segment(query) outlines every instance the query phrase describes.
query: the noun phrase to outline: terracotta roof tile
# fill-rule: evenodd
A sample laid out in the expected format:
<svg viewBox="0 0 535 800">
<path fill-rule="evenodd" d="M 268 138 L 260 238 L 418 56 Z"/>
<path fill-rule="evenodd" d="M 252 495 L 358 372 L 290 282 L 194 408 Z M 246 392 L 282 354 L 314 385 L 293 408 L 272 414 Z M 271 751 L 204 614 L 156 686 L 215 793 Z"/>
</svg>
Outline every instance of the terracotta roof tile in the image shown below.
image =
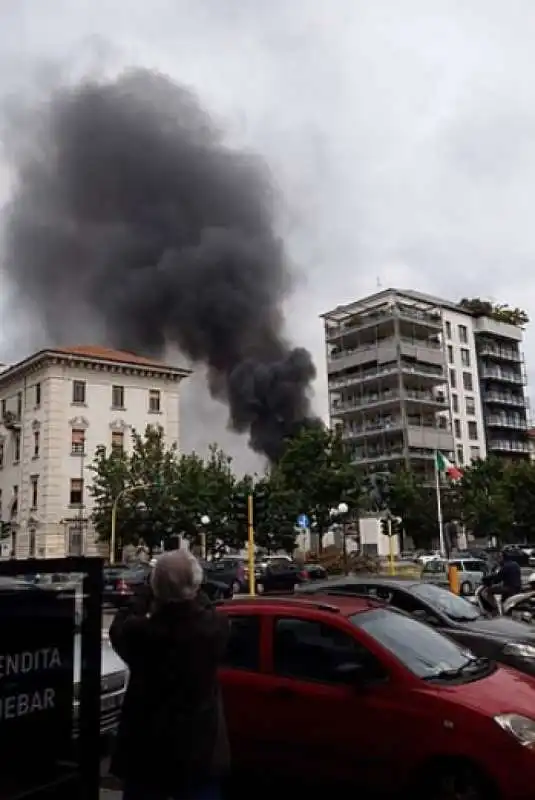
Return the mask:
<svg viewBox="0 0 535 800">
<path fill-rule="evenodd" d="M 51 352 L 96 359 L 125 363 L 137 364 L 162 368 L 166 366 L 164 362 L 143 357 L 130 352 L 117 350 L 95 345 L 80 345 L 69 347 L 54 347 Z"/>
</svg>

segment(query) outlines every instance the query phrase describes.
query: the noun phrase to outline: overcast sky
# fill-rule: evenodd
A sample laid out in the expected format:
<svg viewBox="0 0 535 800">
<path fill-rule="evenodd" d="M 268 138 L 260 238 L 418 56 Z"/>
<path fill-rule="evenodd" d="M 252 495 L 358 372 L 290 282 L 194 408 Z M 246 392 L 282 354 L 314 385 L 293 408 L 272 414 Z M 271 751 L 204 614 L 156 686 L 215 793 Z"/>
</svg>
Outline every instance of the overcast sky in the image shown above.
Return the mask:
<svg viewBox="0 0 535 800">
<path fill-rule="evenodd" d="M 535 247 L 535 5 L 529 0 L 231 0 L 2 0 L 0 11 L 0 96 L 19 91 L 37 71 L 42 79 L 46 59 L 60 61 L 66 76 L 97 69 L 105 74 L 132 65 L 154 67 L 191 86 L 228 132 L 229 140 L 255 149 L 266 157 L 281 193 L 280 225 L 299 276 L 288 310 L 288 329 L 294 340 L 312 349 L 320 370 L 315 392 L 318 411 L 326 414 L 326 389 L 320 312 L 382 286 L 412 287 L 457 299 L 466 296 L 481 296 L 525 308 L 535 319 L 535 283 L 532 279 Z M 15 327 L 8 289 L 0 273 L 1 300 L 0 359 L 24 356 L 24 332 Z M 224 412 L 205 401 L 206 425 L 188 424 L 188 403 L 184 409 L 184 439 L 188 446 L 216 438 L 224 443 Z M 535 320 L 524 347 L 535 385 Z M 9 196 L 9 175 L 0 161 L 0 199 Z M 244 450 L 235 440 L 231 450 Z"/>
</svg>

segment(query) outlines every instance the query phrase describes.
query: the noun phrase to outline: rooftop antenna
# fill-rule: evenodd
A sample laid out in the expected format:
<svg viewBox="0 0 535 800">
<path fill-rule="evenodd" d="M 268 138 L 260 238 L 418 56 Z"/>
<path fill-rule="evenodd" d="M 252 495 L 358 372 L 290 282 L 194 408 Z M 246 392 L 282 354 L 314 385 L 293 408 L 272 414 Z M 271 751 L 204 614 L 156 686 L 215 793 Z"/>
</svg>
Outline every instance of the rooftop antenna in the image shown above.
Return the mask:
<svg viewBox="0 0 535 800">
<path fill-rule="evenodd" d="M 379 275 L 376 279 L 377 287 L 379 289 L 383 288 L 382 287 L 381 277 L 380 279 Z"/>
</svg>

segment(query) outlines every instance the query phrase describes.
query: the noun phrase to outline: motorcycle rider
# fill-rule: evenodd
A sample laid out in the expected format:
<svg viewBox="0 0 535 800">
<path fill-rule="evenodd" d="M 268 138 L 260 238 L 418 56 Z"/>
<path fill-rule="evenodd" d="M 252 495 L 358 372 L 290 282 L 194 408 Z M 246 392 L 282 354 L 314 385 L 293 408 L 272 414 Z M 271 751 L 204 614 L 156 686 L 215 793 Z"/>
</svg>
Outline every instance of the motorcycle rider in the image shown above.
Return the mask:
<svg viewBox="0 0 535 800">
<path fill-rule="evenodd" d="M 508 550 L 503 550 L 501 557 L 501 568 L 490 576 L 493 594 L 500 594 L 502 603 L 509 598 L 522 592 L 522 578 L 520 566 L 512 557 Z"/>
</svg>

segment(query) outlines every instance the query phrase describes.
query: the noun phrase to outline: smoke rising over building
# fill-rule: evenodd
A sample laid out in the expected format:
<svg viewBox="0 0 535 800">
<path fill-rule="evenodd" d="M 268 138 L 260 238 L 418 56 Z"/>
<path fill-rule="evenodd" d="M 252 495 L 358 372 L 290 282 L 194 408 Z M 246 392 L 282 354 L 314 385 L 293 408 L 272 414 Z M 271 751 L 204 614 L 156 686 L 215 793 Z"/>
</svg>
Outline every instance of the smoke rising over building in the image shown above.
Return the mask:
<svg viewBox="0 0 535 800">
<path fill-rule="evenodd" d="M 176 344 L 192 361 L 207 365 L 211 395 L 227 403 L 231 429 L 249 434 L 251 448 L 273 460 L 279 456 L 284 438 L 312 417 L 308 392 L 316 370 L 306 349 L 292 347 L 283 334 L 282 302 L 292 285 L 283 246 L 274 230 L 274 196 L 267 171 L 259 158 L 227 147 L 219 131 L 191 93 L 163 76 L 138 69 L 109 82 L 90 81 L 56 90 L 45 103 L 33 106 L 6 129 L 6 154 L 15 179 L 13 197 L 6 211 L 3 262 L 21 300 L 45 328 L 49 345 L 70 343 L 80 334 L 86 340 L 88 327 L 105 331 L 106 345 L 154 356 L 162 354 L 167 343 Z"/>
</svg>

